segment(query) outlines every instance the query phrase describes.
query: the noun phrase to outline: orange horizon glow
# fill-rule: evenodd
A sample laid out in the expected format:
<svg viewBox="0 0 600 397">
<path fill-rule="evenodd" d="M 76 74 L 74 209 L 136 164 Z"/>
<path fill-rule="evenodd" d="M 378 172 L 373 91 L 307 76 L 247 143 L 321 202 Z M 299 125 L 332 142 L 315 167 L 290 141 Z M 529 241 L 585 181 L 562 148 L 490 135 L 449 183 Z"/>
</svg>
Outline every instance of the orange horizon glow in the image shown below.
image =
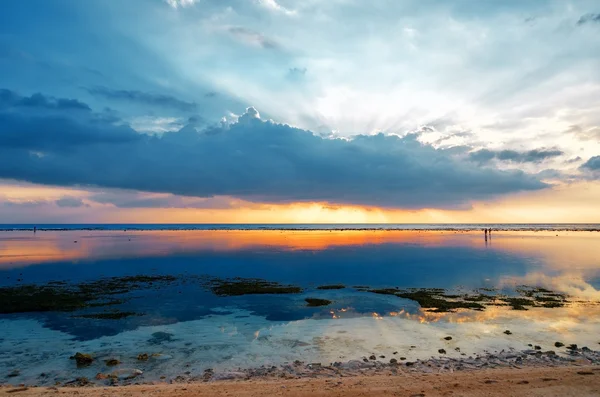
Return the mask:
<svg viewBox="0 0 600 397">
<path fill-rule="evenodd" d="M 397 223 L 423 224 L 432 223 L 444 224 L 449 223 L 600 223 L 600 212 L 597 204 L 600 200 L 600 182 L 582 182 L 566 185 L 558 185 L 546 190 L 509 195 L 499 199 L 483 202 L 473 202 L 468 209 L 439 209 L 433 208 L 413 209 L 399 209 L 317 202 L 300 202 L 280 204 L 251 202 L 229 197 L 221 197 L 231 208 L 121 208 L 111 204 L 101 204 L 90 199 L 93 192 L 82 188 L 70 188 L 0 182 L 0 201 L 21 204 L 43 202 L 48 204 L 39 208 L 29 207 L 20 213 L 18 206 L 10 208 L 10 223 L 145 223 L 216 224 L 293 224 L 302 223 L 325 224 L 329 223 L 344 224 L 374 224 Z M 81 199 L 85 205 L 77 208 L 59 208 L 53 201 L 66 196 Z M 143 196 L 164 198 L 179 197 L 182 201 L 195 199 L 165 194 L 139 192 Z"/>
</svg>

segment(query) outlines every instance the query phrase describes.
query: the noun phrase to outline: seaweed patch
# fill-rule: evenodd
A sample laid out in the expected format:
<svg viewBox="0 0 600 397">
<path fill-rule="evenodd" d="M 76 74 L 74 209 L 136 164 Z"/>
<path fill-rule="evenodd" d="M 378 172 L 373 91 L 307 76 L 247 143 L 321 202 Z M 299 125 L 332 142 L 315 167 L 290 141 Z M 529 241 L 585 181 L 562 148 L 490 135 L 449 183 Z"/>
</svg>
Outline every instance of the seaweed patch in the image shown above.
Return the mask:
<svg viewBox="0 0 600 397">
<path fill-rule="evenodd" d="M 306 298 L 305 301 L 307 302 L 307 306 L 310 307 L 317 307 L 331 305 L 332 301 L 326 299 L 312 298 Z"/>
<path fill-rule="evenodd" d="M 225 279 L 220 279 L 216 278 L 212 279 L 205 284 L 205 286 L 218 296 L 236 296 L 256 294 L 294 294 L 302 292 L 302 288 L 297 286 L 280 284 L 281 283 L 266 281 L 267 280 L 242 278 Z"/>
</svg>

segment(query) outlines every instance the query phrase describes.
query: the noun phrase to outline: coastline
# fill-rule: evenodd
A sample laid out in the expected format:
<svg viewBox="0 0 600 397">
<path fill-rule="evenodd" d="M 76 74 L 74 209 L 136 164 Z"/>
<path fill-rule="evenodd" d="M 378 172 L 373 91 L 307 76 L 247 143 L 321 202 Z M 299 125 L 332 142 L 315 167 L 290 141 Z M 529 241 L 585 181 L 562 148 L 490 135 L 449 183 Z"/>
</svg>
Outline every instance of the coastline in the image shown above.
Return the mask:
<svg viewBox="0 0 600 397">
<path fill-rule="evenodd" d="M 240 381 L 199 382 L 185 383 L 119 386 L 113 387 L 21 387 L 8 386 L 0 387 L 0 395 L 36 396 L 58 394 L 65 396 L 85 395 L 90 396 L 125 395 L 133 397 L 150 395 L 157 396 L 231 396 L 250 397 L 283 395 L 293 397 L 318 396 L 367 396 L 371 397 L 390 396 L 430 397 L 443 396 L 487 397 L 536 396 L 552 397 L 557 396 L 571 396 L 576 397 L 596 396 L 600 394 L 600 366 L 581 365 L 575 366 L 488 369 L 475 371 L 434 373 L 404 372 L 346 377 L 283 379 L 260 379 Z"/>
<path fill-rule="evenodd" d="M 452 223 L 432 224 L 428 223 L 418 224 L 328 224 L 321 224 L 38 224 L 0 224 L 0 232 L 31 232 L 35 226 L 37 232 L 97 231 L 143 232 L 148 231 L 289 231 L 324 232 L 333 231 L 337 232 L 360 231 L 452 232 L 478 232 L 489 228 L 496 232 L 600 232 L 600 224 L 590 223 L 569 224 L 565 223 L 551 223 L 547 224 L 539 223 L 492 223 L 470 224 Z"/>
</svg>

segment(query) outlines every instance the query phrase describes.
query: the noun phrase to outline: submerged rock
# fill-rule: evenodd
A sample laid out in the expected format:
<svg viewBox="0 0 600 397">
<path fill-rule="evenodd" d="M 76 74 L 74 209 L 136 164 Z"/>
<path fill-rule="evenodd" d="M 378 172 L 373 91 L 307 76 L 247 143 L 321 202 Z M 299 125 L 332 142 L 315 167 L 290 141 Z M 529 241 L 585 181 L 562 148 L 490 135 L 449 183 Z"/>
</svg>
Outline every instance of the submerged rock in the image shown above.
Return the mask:
<svg viewBox="0 0 600 397">
<path fill-rule="evenodd" d="M 74 359 L 76 362 L 77 366 L 89 366 L 94 360 L 90 354 L 86 354 L 78 352 L 75 355 L 70 357 L 70 359 Z"/>
<path fill-rule="evenodd" d="M 107 366 L 115 366 L 120 364 L 121 362 L 117 359 L 109 359 L 104 361 Z"/>
<path fill-rule="evenodd" d="M 20 371 L 17 369 L 16 369 L 12 371 L 6 376 L 10 378 L 19 376 L 20 375 Z"/>
<path fill-rule="evenodd" d="M 147 361 L 149 359 L 149 355 L 146 353 L 142 353 L 137 356 L 137 360 L 142 361 Z"/>
<path fill-rule="evenodd" d="M 171 333 L 159 331 L 153 333 L 151 338 L 147 342 L 151 345 L 156 345 L 161 344 L 165 342 L 170 342 L 174 340 L 173 337 L 174 335 Z"/>
</svg>

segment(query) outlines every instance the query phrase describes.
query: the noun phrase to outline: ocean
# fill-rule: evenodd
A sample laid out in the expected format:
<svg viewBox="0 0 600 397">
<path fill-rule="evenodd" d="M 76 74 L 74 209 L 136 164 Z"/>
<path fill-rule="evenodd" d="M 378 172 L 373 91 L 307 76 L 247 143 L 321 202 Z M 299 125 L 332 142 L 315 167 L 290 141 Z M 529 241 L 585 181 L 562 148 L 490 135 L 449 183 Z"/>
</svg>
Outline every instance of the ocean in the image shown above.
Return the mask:
<svg viewBox="0 0 600 397">
<path fill-rule="evenodd" d="M 253 368 L 288 365 L 296 361 L 328 364 L 395 356 L 415 361 L 437 356 L 460 358 L 493 352 L 529 349 L 533 346 L 557 350 L 555 343 L 597 346 L 600 327 L 600 224 L 344 225 L 103 225 L 37 225 L 35 234 L 32 225 L 1 225 L 0 237 L 0 375 L 6 383 L 48 385 L 67 382 L 75 376 L 91 378 L 119 367 L 125 371 L 139 370 L 138 382 L 200 377 L 209 369 L 217 374 Z M 71 357 L 78 351 L 95 359 L 91 365 L 77 365 Z M 483 228 L 492 228 L 492 234 L 483 233 Z"/>
</svg>

